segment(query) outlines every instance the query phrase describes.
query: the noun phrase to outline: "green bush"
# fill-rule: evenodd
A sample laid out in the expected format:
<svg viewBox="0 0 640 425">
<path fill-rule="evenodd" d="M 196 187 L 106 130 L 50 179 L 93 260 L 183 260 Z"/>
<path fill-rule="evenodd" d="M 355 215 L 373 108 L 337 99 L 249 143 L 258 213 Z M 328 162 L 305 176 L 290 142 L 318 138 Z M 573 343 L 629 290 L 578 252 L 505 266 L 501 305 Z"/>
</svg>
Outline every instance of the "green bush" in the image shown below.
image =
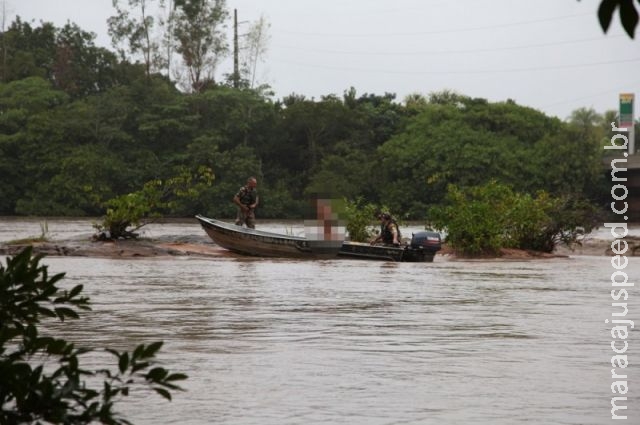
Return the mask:
<svg viewBox="0 0 640 425">
<path fill-rule="evenodd" d="M 519 195 L 529 202 L 516 203 L 513 209 L 514 213 L 508 222 L 511 226 L 509 230 L 510 239 L 514 241 L 514 247 L 544 252 L 552 252 L 559 244 L 571 248 L 580 244 L 584 235 L 590 232 L 605 220 L 603 213 L 588 201 L 568 196 L 554 198 L 545 192 L 539 192 L 536 197 L 532 198 L 528 195 Z"/>
<path fill-rule="evenodd" d="M 91 349 L 77 346 L 63 339 L 40 335 L 38 327 L 43 319 L 57 319 L 61 321 L 79 318 L 78 310 L 89 310 L 89 299 L 80 295 L 83 288 L 81 284 L 68 291 L 60 289 L 57 284 L 65 274 L 48 275 L 47 267 L 39 264 L 42 256 L 33 254 L 30 246 L 12 258 L 7 258 L 6 266 L 0 265 L 0 424 L 32 423 L 86 424 L 90 423 L 125 424 L 130 422 L 114 413 L 114 403 L 126 396 L 134 389 L 148 388 L 171 400 L 170 390 L 180 390 L 175 382 L 187 378 L 184 374 L 172 373 L 161 367 L 156 366 L 155 356 L 163 342 L 139 345 L 131 352 L 121 352 L 111 349 L 104 349 L 115 357 L 116 365 L 110 369 L 89 370 L 82 367 L 80 361 Z M 102 377 L 103 381 L 92 379 L 95 387 L 83 379 L 87 377 Z"/>
<path fill-rule="evenodd" d="M 389 209 L 384 206 L 381 207 L 371 203 L 366 202 L 360 197 L 353 201 L 345 200 L 345 210 L 344 214 L 347 221 L 346 229 L 349 236 L 349 240 L 357 242 L 367 242 L 373 238 L 375 226 L 379 226 L 379 222 L 376 217 L 377 212 L 382 211 L 392 213 Z"/>
<path fill-rule="evenodd" d="M 371 231 L 371 227 L 377 208 L 373 205 L 369 203 L 365 203 L 362 198 L 359 198 L 354 201 L 345 201 L 345 214 L 347 222 L 346 229 L 350 240 L 356 242 L 365 242 L 371 239 L 372 235 Z"/>
<path fill-rule="evenodd" d="M 187 199 L 196 199 L 202 191 L 211 186 L 214 176 L 211 169 L 201 166 L 195 174 L 186 169 L 179 169 L 180 173 L 175 177 L 164 180 L 157 179 L 147 182 L 141 190 L 114 198 L 106 202 L 107 210 L 102 222 L 93 225 L 101 234 L 100 239 L 134 238 L 138 236 L 135 231 L 146 224 L 162 216 L 162 211 L 172 211 L 180 203 Z"/>
<path fill-rule="evenodd" d="M 482 187 L 477 187 L 465 192 L 454 185 L 449 185 L 445 200 L 448 204 L 443 207 L 433 207 L 428 214 L 432 223 L 436 228 L 447 231 L 446 240 L 454 250 L 463 255 L 496 254 L 505 244 L 504 220 L 505 212 L 505 199 L 510 195 L 510 190 L 504 186 L 495 183 Z"/>
<path fill-rule="evenodd" d="M 488 255 L 497 255 L 502 248 L 515 248 L 547 252 L 552 252 L 559 243 L 572 247 L 580 242 L 581 236 L 595 227 L 600 219 L 597 209 L 586 201 L 569 198 L 554 198 L 545 192 L 540 192 L 535 196 L 514 192 L 509 186 L 492 181 L 486 184 L 462 190 L 453 184 L 448 187 L 445 206 L 433 207 L 429 213 L 433 226 L 447 232 L 446 242 L 459 254 L 465 256 Z"/>
</svg>

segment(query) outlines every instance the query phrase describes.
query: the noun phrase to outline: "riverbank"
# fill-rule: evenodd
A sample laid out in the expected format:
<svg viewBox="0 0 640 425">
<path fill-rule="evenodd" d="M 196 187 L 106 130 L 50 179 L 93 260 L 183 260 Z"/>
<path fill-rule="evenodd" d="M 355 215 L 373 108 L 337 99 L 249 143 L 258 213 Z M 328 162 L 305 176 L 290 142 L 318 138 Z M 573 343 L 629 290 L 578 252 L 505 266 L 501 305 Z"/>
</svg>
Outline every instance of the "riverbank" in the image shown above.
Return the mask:
<svg viewBox="0 0 640 425">
<path fill-rule="evenodd" d="M 213 257 L 235 255 L 210 241 L 206 236 L 189 235 L 184 237 L 170 236 L 112 241 L 95 241 L 88 237 L 59 240 L 31 241 L 25 240 L 0 243 L 0 255 L 14 255 L 29 245 L 33 246 L 35 253 L 51 256 L 66 256 L 108 258 L 141 258 L 171 256 L 190 256 Z M 572 250 L 560 246 L 554 253 L 545 253 L 526 250 L 512 249 L 502 249 L 499 257 L 489 258 L 477 258 L 481 260 L 493 259 L 504 260 L 526 260 L 559 258 L 575 255 L 611 256 L 610 241 L 599 239 L 588 239 L 580 246 Z M 629 246 L 629 256 L 640 255 L 640 238 L 636 237 L 627 238 Z M 445 246 L 437 255 L 451 260 L 460 259 L 451 250 Z"/>
<path fill-rule="evenodd" d="M 212 257 L 224 255 L 229 255 L 227 251 L 214 244 L 204 237 L 193 236 L 179 237 L 144 238 L 110 241 L 96 241 L 89 237 L 60 240 L 31 241 L 27 240 L 13 241 L 0 244 L 0 254 L 7 255 L 14 255 L 29 245 L 33 246 L 34 253 L 50 256 L 64 256 L 110 258 L 137 258 L 171 256 L 197 256 Z"/>
</svg>

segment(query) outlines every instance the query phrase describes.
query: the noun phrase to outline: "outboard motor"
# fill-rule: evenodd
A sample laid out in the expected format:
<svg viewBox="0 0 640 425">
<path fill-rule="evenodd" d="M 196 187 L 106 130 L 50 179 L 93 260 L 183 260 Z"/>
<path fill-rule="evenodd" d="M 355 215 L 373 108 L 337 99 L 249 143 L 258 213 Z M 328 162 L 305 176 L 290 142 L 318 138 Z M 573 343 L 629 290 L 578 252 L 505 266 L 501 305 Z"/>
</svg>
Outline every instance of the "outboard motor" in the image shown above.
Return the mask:
<svg viewBox="0 0 640 425">
<path fill-rule="evenodd" d="M 440 250 L 442 243 L 440 233 L 429 231 L 422 231 L 413 234 L 410 244 L 405 250 L 403 258 L 404 261 L 422 262 L 432 262 L 436 252 Z"/>
<path fill-rule="evenodd" d="M 426 250 L 430 251 L 434 253 L 441 249 L 441 237 L 439 233 L 430 231 L 422 231 L 412 234 L 411 244 L 410 244 L 412 248 L 422 248 Z"/>
</svg>

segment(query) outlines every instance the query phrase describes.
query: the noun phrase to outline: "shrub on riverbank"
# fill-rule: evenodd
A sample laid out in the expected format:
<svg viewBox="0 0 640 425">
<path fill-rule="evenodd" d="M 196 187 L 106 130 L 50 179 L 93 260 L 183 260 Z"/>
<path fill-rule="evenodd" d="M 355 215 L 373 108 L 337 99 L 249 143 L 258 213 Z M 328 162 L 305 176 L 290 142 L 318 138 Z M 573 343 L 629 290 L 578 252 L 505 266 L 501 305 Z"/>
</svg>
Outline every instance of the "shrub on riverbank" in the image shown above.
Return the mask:
<svg viewBox="0 0 640 425">
<path fill-rule="evenodd" d="M 361 198 L 360 198 L 352 202 L 346 202 L 345 213 L 347 220 L 347 224 L 346 229 L 351 241 L 362 242 L 368 241 L 372 238 L 371 225 L 375 217 L 376 208 L 373 204 L 367 203 Z"/>
<path fill-rule="evenodd" d="M 429 213 L 431 223 L 437 228 L 447 232 L 446 241 L 456 253 L 465 256 L 496 255 L 504 248 L 514 248 L 546 252 L 552 252 L 559 243 L 571 247 L 579 243 L 582 236 L 592 230 L 601 219 L 595 208 L 587 202 L 569 198 L 551 197 L 548 193 L 541 191 L 534 196 L 513 191 L 510 186 L 492 181 L 484 185 L 461 189 L 454 185 L 448 187 L 446 198 L 446 205 L 432 208 Z"/>
<path fill-rule="evenodd" d="M 145 225 L 162 217 L 162 211 L 174 208 L 181 202 L 197 198 L 203 190 L 211 186 L 214 179 L 213 171 L 209 167 L 200 166 L 196 172 L 186 169 L 180 170 L 180 174 L 172 178 L 164 180 L 156 179 L 147 182 L 140 190 L 108 200 L 105 204 L 107 208 L 106 214 L 102 222 L 93 225 L 99 231 L 95 239 L 104 240 L 138 238 L 136 231 Z"/>
</svg>

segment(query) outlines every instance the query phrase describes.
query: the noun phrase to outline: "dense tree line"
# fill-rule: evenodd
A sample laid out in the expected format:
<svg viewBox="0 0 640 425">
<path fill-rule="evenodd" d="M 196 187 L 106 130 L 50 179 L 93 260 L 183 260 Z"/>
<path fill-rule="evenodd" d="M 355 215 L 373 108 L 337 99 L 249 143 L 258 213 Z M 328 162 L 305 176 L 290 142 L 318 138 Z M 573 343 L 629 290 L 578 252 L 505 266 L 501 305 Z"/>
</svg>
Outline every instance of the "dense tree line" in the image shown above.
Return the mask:
<svg viewBox="0 0 640 425">
<path fill-rule="evenodd" d="M 609 137 L 610 127 L 604 118 L 590 109 L 580 109 L 566 122 L 508 100 L 495 103 L 446 91 L 425 96 L 414 95 L 400 102 L 391 94 L 358 94 L 353 87 L 343 93 L 310 100 L 296 93 L 275 101 L 266 90 L 211 81 L 194 91 L 181 91 L 165 74 L 149 72 L 148 64 L 131 61 L 93 43 L 94 36 L 71 24 L 59 29 L 48 23 L 33 26 L 17 18 L 2 35 L 0 74 L 0 215 L 100 216 L 108 199 L 141 189 L 150 180 L 167 178 L 204 166 L 214 171 L 215 182 L 196 196 L 173 204 L 166 214 L 186 217 L 198 213 L 219 217 L 232 216 L 234 209 L 230 198 L 250 174 L 259 178 L 261 199 L 260 218 L 301 218 L 308 195 L 322 193 L 384 205 L 412 219 L 424 219 L 428 207 L 443 203 L 449 183 L 463 188 L 496 180 L 519 192 L 532 193 L 542 189 L 553 195 L 571 194 L 598 203 L 606 198 L 605 174 L 601 168 L 603 140 Z"/>
</svg>

